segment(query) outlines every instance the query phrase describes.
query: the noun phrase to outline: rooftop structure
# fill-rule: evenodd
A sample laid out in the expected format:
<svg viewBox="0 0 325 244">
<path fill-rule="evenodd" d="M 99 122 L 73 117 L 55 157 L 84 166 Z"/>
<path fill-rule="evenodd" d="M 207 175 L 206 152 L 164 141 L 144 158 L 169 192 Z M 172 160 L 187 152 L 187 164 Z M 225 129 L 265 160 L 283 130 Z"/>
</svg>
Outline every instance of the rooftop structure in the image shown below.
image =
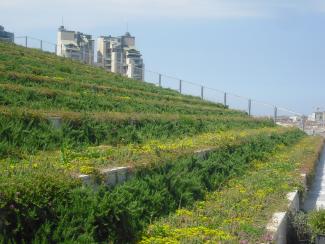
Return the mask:
<svg viewBox="0 0 325 244">
<path fill-rule="evenodd" d="M 98 39 L 97 56 L 97 63 L 108 71 L 122 74 L 134 79 L 140 80 L 144 80 L 144 65 L 141 53 L 136 49 L 135 44 L 135 37 L 131 36 L 128 31 L 125 35 L 118 37 L 106 36 L 102 36 Z"/>
<path fill-rule="evenodd" d="M 9 32 L 5 31 L 4 27 L 0 25 L 0 40 L 3 41 L 12 42 L 13 44 L 14 40 L 14 33 Z"/>
<path fill-rule="evenodd" d="M 94 40 L 92 40 L 92 36 L 79 32 L 66 30 L 63 25 L 58 29 L 57 42 L 57 56 L 67 57 L 76 60 L 80 61 L 87 64 L 94 64 Z"/>
</svg>

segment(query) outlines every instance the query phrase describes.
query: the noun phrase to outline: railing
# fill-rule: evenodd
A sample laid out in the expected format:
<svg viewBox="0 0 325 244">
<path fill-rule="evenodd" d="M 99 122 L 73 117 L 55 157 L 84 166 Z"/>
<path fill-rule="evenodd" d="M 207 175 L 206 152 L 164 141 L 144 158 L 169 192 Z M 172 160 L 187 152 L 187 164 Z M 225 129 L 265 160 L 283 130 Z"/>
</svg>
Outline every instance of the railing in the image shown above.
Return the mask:
<svg viewBox="0 0 325 244">
<path fill-rule="evenodd" d="M 43 51 L 49 52 L 56 53 L 57 47 L 58 46 L 54 43 L 46 41 L 36 38 L 28 36 L 18 36 L 16 37 L 15 38 L 15 43 L 19 45 L 23 46 L 27 48 L 34 48 L 39 49 Z"/>
<path fill-rule="evenodd" d="M 287 121 L 284 120 L 289 116 L 294 116 L 297 121 L 294 125 L 304 130 L 305 128 L 305 117 L 301 114 L 294 111 L 265 102 L 228 92 L 206 86 L 195 82 L 189 81 L 176 77 L 164 74 L 160 72 L 140 68 L 144 75 L 144 82 L 151 83 L 163 88 L 168 88 L 177 91 L 182 94 L 195 96 L 199 97 L 203 100 L 222 104 L 227 107 L 238 110 L 245 111 L 248 115 L 256 117 L 267 117 L 274 120 L 274 122 L 285 125 Z M 49 42 L 36 38 L 28 36 L 19 36 L 15 38 L 15 43 L 28 48 L 34 48 L 49 52 L 56 53 L 57 49 L 57 44 Z"/>
</svg>

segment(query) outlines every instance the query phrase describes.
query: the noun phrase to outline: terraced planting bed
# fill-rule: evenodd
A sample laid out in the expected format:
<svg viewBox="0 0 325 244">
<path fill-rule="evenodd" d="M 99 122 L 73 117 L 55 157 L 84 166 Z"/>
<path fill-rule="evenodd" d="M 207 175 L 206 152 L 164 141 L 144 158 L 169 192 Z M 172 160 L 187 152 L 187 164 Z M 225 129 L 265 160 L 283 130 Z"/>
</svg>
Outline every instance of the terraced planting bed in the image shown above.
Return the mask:
<svg viewBox="0 0 325 244">
<path fill-rule="evenodd" d="M 224 189 L 207 194 L 205 200 L 197 202 L 191 209 L 179 208 L 176 213 L 164 218 L 149 226 L 140 243 L 194 243 L 209 242 L 214 243 L 218 242 L 249 243 L 267 243 L 273 241 L 266 231 L 266 227 L 274 212 L 286 210 L 288 207 L 287 193 L 299 189 L 303 187 L 301 173 L 306 173 L 306 169 L 312 169 L 323 144 L 323 138 L 317 137 L 305 137 L 293 145 L 288 146 L 278 145 L 276 152 L 270 153 L 269 157 L 259 160 L 253 160 L 251 167 L 244 175 L 232 179 L 228 181 Z"/>
<path fill-rule="evenodd" d="M 228 109 L 222 105 L 204 101 L 196 97 L 182 95 L 175 91 L 160 88 L 140 81 L 136 81 L 92 67 L 37 51 L 0 42 L 0 242 L 52 243 L 195 243 L 248 240 L 255 241 L 262 237 L 264 223 L 274 209 L 285 204 L 282 197 L 285 192 L 298 184 L 295 173 L 304 161 L 297 162 L 298 157 L 303 156 L 311 162 L 320 139 L 308 137 L 299 130 L 276 127 L 271 120 L 251 118 L 244 112 Z M 134 174 L 128 181 L 113 187 L 104 184 L 100 171 L 119 166 L 131 166 Z M 78 174 L 90 174 L 96 178 L 96 186 L 83 185 Z M 203 156 L 198 151 L 209 151 Z M 278 176 L 283 176 L 286 180 L 281 181 Z"/>
</svg>

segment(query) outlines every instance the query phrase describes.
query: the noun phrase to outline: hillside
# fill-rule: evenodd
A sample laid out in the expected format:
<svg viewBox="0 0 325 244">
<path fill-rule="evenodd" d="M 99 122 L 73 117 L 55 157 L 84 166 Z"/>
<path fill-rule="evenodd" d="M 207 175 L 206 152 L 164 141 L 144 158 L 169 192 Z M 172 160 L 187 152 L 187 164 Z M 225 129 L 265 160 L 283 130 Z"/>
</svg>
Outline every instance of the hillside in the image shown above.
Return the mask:
<svg viewBox="0 0 325 244">
<path fill-rule="evenodd" d="M 232 188 L 231 180 L 246 181 L 245 174 L 251 174 L 257 162 L 264 162 L 270 166 L 279 149 L 284 155 L 288 151 L 294 155 L 306 152 L 294 148 L 306 143 L 313 148 L 309 148 L 310 158 L 318 152 L 313 151 L 322 141 L 318 138 L 309 138 L 298 130 L 276 127 L 271 120 L 255 119 L 242 112 L 226 108 L 222 105 L 204 101 L 197 97 L 187 96 L 143 82 L 128 79 L 117 74 L 112 74 L 100 69 L 38 51 L 0 42 L 0 214 L 0 242 L 65 242 L 92 243 L 96 242 L 133 243 L 141 240 L 145 243 L 176 243 L 188 240 L 197 243 L 205 236 L 215 241 L 227 238 L 233 240 L 235 233 L 225 226 L 217 236 L 218 222 L 214 222 L 214 229 L 211 224 L 200 223 L 203 227 L 198 230 L 175 234 L 180 226 L 173 226 L 174 218 L 185 226 L 194 224 L 189 221 L 185 224 L 178 218 L 183 218 L 179 211 L 193 207 L 196 212 L 198 202 L 206 198 L 208 202 L 223 189 Z M 131 165 L 134 169 L 134 175 L 131 180 L 114 188 L 105 186 L 102 182 L 99 173 L 101 169 Z M 99 175 L 97 187 L 85 186 L 75 176 L 81 173 Z M 266 202 L 259 213 L 265 222 L 278 202 Z M 210 155 L 201 158 L 195 151 L 210 149 Z M 275 193 L 279 196 L 291 187 L 297 186 L 295 182 Z M 243 232 L 249 235 L 249 229 L 242 228 Z M 254 232 L 253 240 L 260 237 Z M 175 233 L 165 234 L 173 228 Z M 220 203 L 214 202 L 219 209 Z M 263 234 L 263 228 L 258 233 Z M 195 232 L 197 236 L 190 236 Z M 210 233 L 207 227 L 212 228 Z"/>
<path fill-rule="evenodd" d="M 141 144 L 156 139 L 162 140 L 183 138 L 203 133 L 223 131 L 230 129 L 270 127 L 272 122 L 253 119 L 242 113 L 224 108 L 223 105 L 206 102 L 196 97 L 184 96 L 175 91 L 159 88 L 154 85 L 128 79 L 115 74 L 110 74 L 101 69 L 88 66 L 52 55 L 33 50 L 1 43 L 0 48 L 0 93 L 1 132 L 0 157 L 15 156 L 20 159 L 31 153 L 39 151 L 61 149 L 62 145 L 69 148 L 104 145 L 118 145 Z M 59 132 L 52 126 L 51 120 L 54 116 L 59 118 L 61 128 Z"/>
</svg>

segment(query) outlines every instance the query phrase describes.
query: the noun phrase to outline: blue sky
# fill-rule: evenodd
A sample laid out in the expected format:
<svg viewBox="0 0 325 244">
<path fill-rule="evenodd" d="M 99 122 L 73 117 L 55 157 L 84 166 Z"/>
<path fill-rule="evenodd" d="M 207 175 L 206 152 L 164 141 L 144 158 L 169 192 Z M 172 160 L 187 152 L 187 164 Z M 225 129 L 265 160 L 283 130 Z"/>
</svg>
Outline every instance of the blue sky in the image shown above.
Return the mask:
<svg viewBox="0 0 325 244">
<path fill-rule="evenodd" d="M 129 22 L 129 31 L 136 36 L 138 48 L 142 51 L 147 68 L 218 89 L 274 104 L 305 114 L 311 113 L 316 106 L 325 107 L 325 0 L 189 0 L 93 0 L 91 6 L 84 0 L 57 1 L 39 0 L 10 0 L 1 0 L 0 5 L 0 24 L 19 35 L 29 35 L 55 42 L 57 28 L 61 23 L 61 16 L 64 16 L 64 23 L 67 28 L 91 34 L 95 37 L 103 34 L 122 35 L 126 30 L 126 23 Z M 260 106 L 253 105 L 253 113 L 272 113 L 272 109 L 267 110 Z M 209 98 L 221 99 L 220 95 L 209 92 Z M 244 109 L 248 105 L 244 102 L 239 105 Z M 166 80 L 171 86 L 174 81 L 176 87 L 176 81 Z M 157 77 L 146 75 L 152 80 Z"/>
</svg>

